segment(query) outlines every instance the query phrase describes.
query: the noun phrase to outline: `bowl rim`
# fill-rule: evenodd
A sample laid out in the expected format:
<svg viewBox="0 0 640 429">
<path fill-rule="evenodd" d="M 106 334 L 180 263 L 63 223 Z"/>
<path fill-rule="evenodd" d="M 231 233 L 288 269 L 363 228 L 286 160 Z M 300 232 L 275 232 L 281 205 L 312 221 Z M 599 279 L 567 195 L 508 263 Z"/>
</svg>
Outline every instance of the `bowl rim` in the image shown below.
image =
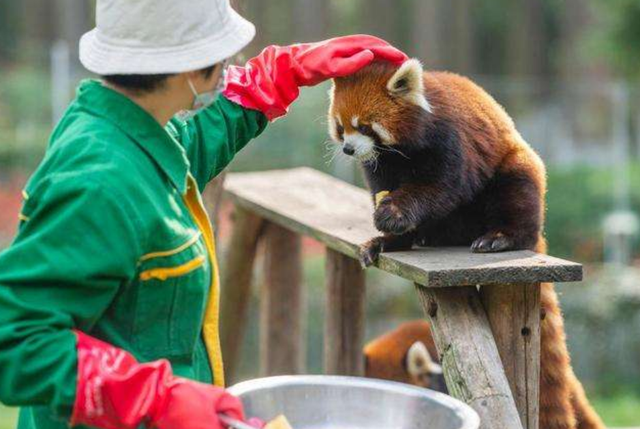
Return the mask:
<svg viewBox="0 0 640 429">
<path fill-rule="evenodd" d="M 463 424 L 459 429 L 479 429 L 480 419 L 476 411 L 462 401 L 440 392 L 395 381 L 349 376 L 321 375 L 278 375 L 280 376 L 263 377 L 240 382 L 228 388 L 229 393 L 238 396 L 253 391 L 276 387 L 291 385 L 302 385 L 343 386 L 347 383 L 354 386 L 391 390 L 413 396 L 428 398 L 450 408 L 461 417 Z"/>
</svg>

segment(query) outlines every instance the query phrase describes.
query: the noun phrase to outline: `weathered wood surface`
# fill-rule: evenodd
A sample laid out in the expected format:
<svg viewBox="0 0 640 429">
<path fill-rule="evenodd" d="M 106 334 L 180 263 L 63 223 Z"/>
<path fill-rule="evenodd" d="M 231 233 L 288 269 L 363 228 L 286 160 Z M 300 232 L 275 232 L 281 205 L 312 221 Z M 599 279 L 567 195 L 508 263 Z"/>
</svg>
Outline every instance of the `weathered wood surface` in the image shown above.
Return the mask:
<svg viewBox="0 0 640 429">
<path fill-rule="evenodd" d="M 427 288 L 415 285 L 424 311 L 430 320 L 434 337 L 440 356 L 449 393 L 453 396 L 469 404 L 480 416 L 482 429 L 522 429 L 522 425 L 490 326 L 476 287 L 471 286 L 456 288 Z"/>
<path fill-rule="evenodd" d="M 483 286 L 480 293 L 483 305 L 487 314 L 509 384 L 524 428 L 529 429 L 538 429 L 540 369 L 540 284 L 528 284 L 517 287 L 506 285 Z"/>
<path fill-rule="evenodd" d="M 300 237 L 296 234 L 273 223 L 267 223 L 263 234 L 264 250 L 264 278 L 261 292 L 260 325 L 260 371 L 262 376 L 290 374 L 299 374 L 303 372 L 305 358 L 303 336 L 303 309 L 304 303 L 302 285 L 302 267 Z"/>
<path fill-rule="evenodd" d="M 227 376 L 232 381 L 240 356 L 240 352 L 248 319 L 248 310 L 253 279 L 253 269 L 259 240 L 264 223 L 263 219 L 240 207 L 236 207 L 233 217 L 234 226 L 232 235 L 227 247 L 222 272 L 220 316 L 221 320 L 221 342 Z"/>
<path fill-rule="evenodd" d="M 327 249 L 326 264 L 326 300 L 324 346 L 324 369 L 326 374 L 360 376 L 364 374 L 363 346 L 365 326 L 365 274 L 357 261 L 331 249 Z"/>
<path fill-rule="evenodd" d="M 357 258 L 359 245 L 378 234 L 372 222 L 372 202 L 368 192 L 312 169 L 306 168 L 262 172 L 230 174 L 226 181 L 226 194 L 238 204 L 271 221 L 301 234 L 311 236 L 335 250 L 353 258 Z M 381 254 L 377 267 L 427 287 L 436 287 L 487 284 L 554 282 L 578 281 L 582 279 L 582 265 L 529 251 L 508 252 L 489 254 L 475 254 L 464 248 L 423 248 L 410 251 Z"/>
</svg>

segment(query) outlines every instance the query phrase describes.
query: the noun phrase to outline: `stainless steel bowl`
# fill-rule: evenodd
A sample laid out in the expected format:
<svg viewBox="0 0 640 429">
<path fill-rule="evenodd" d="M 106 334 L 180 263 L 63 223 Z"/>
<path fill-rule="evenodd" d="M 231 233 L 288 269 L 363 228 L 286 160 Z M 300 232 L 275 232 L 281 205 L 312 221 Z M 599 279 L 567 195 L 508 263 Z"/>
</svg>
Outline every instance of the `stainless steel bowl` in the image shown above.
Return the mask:
<svg viewBox="0 0 640 429">
<path fill-rule="evenodd" d="M 479 425 L 479 418 L 475 411 L 465 404 L 451 397 L 438 392 L 394 382 L 353 377 L 325 376 L 308 376 L 281 376 L 256 379 L 240 383 L 230 388 L 230 392 L 241 398 L 247 415 L 269 420 L 283 413 L 295 429 L 477 429 Z"/>
</svg>

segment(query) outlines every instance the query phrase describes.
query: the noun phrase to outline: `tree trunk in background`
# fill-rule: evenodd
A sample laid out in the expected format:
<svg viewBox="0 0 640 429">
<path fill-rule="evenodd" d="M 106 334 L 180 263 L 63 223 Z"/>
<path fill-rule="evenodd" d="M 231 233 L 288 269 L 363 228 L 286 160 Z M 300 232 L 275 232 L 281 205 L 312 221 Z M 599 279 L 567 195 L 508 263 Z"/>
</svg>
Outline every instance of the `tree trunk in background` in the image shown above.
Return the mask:
<svg viewBox="0 0 640 429">
<path fill-rule="evenodd" d="M 55 3 L 49 0 L 45 1 L 39 0 L 22 0 L 22 24 L 22 36 L 24 39 L 20 42 L 24 49 L 29 49 L 29 43 L 34 42 L 47 43 L 54 38 L 56 28 L 55 21 L 50 18 L 55 15 Z M 26 41 L 27 46 L 23 45 Z"/>
<path fill-rule="evenodd" d="M 467 75 L 471 74 L 476 72 L 474 39 L 474 24 L 472 15 L 472 4 L 474 0 L 452 0 L 451 3 L 452 8 L 453 30 L 452 34 L 453 38 L 452 60 L 452 70 Z"/>
<path fill-rule="evenodd" d="M 412 56 L 417 56 L 428 69 L 442 69 L 446 67 L 446 62 L 443 57 L 443 47 L 441 37 L 442 9 L 440 0 L 414 0 L 412 45 L 409 50 L 408 54 Z"/>
<path fill-rule="evenodd" d="M 50 3 L 55 4 L 56 12 L 55 16 L 56 38 L 67 42 L 70 50 L 70 56 L 74 59 L 78 59 L 78 43 L 81 36 L 93 27 L 92 9 L 90 3 L 86 1 L 68 0 L 56 0 Z"/>
<path fill-rule="evenodd" d="M 512 75 L 519 76 L 530 76 L 539 77 L 547 70 L 546 39 L 546 27 L 544 19 L 544 5 L 542 0 L 511 0 L 510 5 L 510 26 L 507 38 L 508 42 L 507 57 L 507 72 Z"/>
<path fill-rule="evenodd" d="M 293 25 L 293 39 L 297 42 L 307 42 L 319 40 L 327 38 L 326 30 L 329 23 L 329 1 L 323 0 L 293 0 L 293 6 L 291 9 Z"/>
<path fill-rule="evenodd" d="M 581 51 L 580 46 L 593 28 L 594 22 L 593 10 L 582 0 L 564 0 L 562 14 L 560 17 L 560 36 L 561 42 L 560 59 L 560 74 L 565 78 L 574 79 L 578 76 L 589 76 L 593 77 L 598 71 L 594 69 L 594 65 L 593 60 L 584 56 L 584 52 Z"/>
<path fill-rule="evenodd" d="M 541 102 L 548 97 L 549 86 L 550 82 L 547 75 L 549 62 L 547 32 L 544 16 L 544 0 L 514 0 L 510 3 L 510 23 L 506 37 L 507 43 L 507 54 L 506 70 L 509 75 L 519 79 L 524 79 L 525 90 L 510 95 L 508 105 L 516 109 L 531 105 L 536 102 Z"/>
<path fill-rule="evenodd" d="M 363 11 L 361 24 L 356 28 L 362 28 L 364 32 L 384 39 L 392 43 L 398 43 L 398 36 L 400 32 L 398 28 L 398 17 L 402 12 L 402 3 L 398 0 L 366 0 L 362 3 Z"/>
</svg>

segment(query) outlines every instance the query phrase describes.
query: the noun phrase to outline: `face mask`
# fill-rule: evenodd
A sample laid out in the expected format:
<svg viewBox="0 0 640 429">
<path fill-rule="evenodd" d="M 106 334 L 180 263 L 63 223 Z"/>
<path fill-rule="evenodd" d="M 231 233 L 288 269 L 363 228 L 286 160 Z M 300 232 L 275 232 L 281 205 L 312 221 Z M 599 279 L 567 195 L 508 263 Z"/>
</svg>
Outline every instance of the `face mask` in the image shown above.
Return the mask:
<svg viewBox="0 0 640 429">
<path fill-rule="evenodd" d="M 197 93 L 191 80 L 188 79 L 189 86 L 194 96 L 193 104 L 191 109 L 181 111 L 176 114 L 177 118 L 183 121 L 186 121 L 194 117 L 199 112 L 213 104 L 224 86 L 225 78 L 225 71 L 224 69 L 219 83 L 213 90 L 201 93 Z"/>
</svg>

